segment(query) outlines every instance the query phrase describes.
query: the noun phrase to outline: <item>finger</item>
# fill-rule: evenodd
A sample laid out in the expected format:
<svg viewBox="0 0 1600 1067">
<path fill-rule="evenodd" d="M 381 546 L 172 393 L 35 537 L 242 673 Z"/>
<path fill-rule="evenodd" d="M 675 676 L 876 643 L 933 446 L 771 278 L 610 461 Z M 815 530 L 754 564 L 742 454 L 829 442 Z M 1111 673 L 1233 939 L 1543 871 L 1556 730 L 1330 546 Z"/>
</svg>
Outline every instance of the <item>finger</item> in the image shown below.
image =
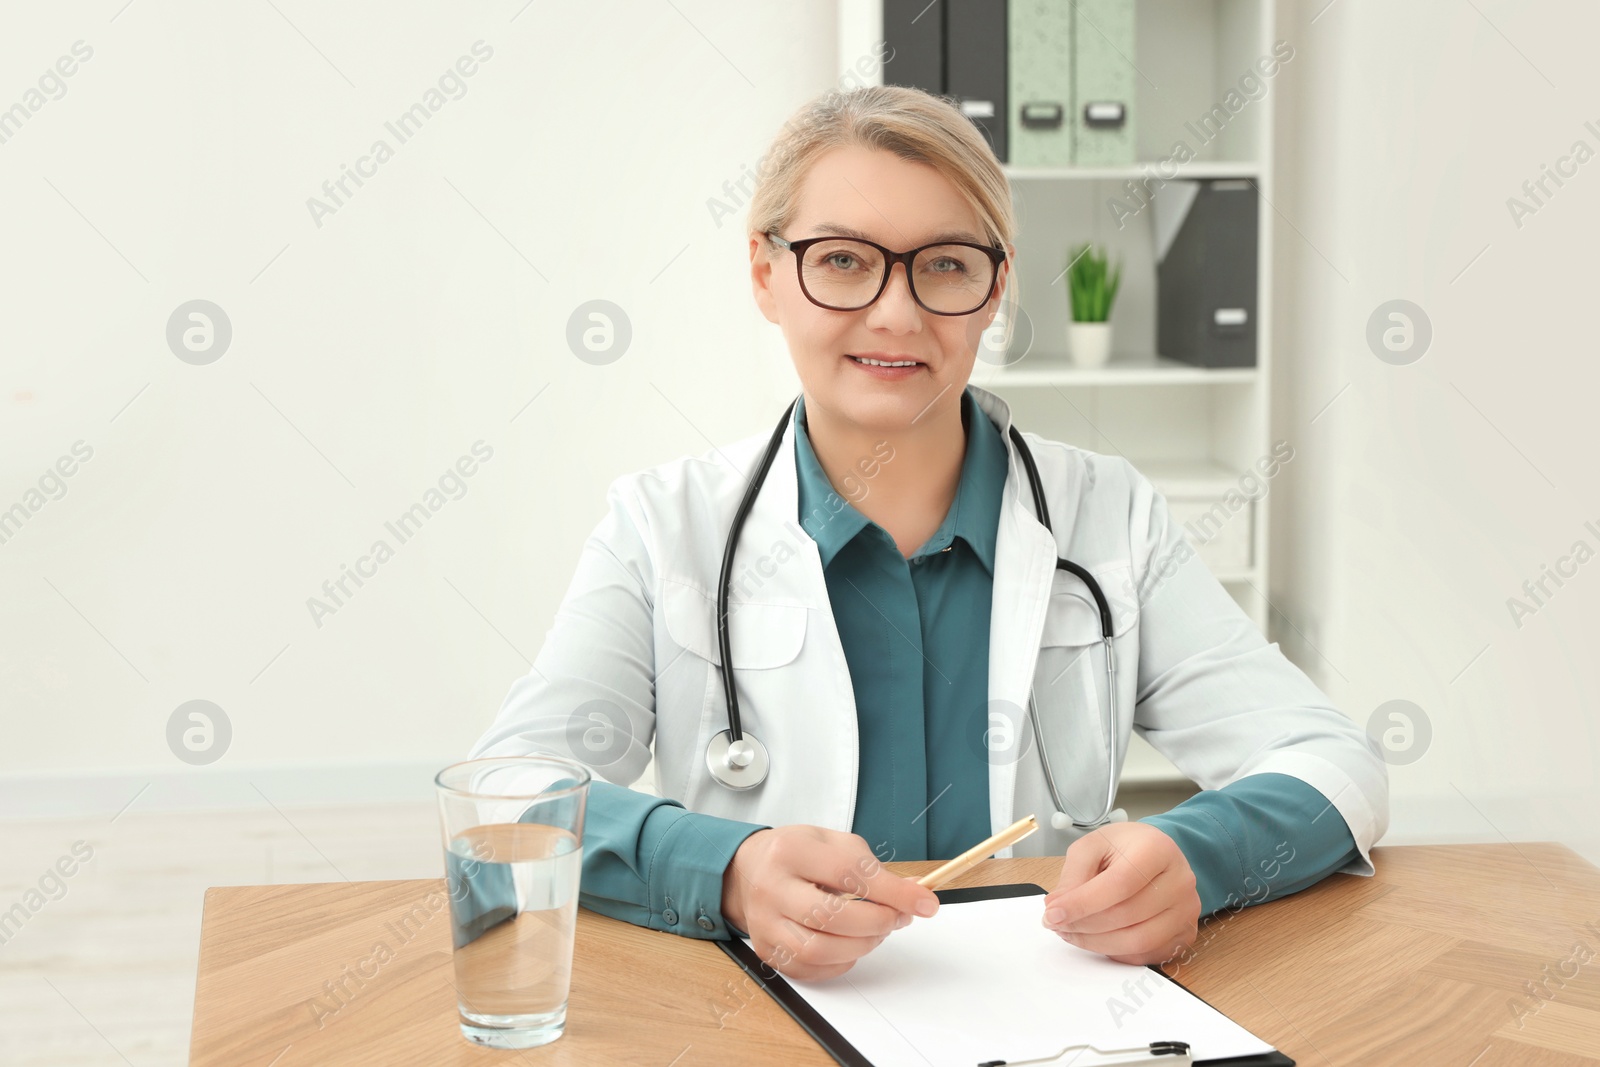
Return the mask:
<svg viewBox="0 0 1600 1067">
<path fill-rule="evenodd" d="M 1176 904 L 1170 890 L 1160 877 L 1125 900 L 1106 908 L 1071 920 L 1063 920 L 1053 924 L 1047 918 L 1051 909 L 1046 909 L 1046 925 L 1058 933 L 1081 934 L 1099 934 L 1136 925 L 1163 912 Z"/>
<path fill-rule="evenodd" d="M 1113 834 L 1098 830 L 1094 835 L 1080 840 L 1073 847 L 1093 841 L 1092 851 L 1102 855 L 1101 870 L 1079 885 L 1058 886 L 1046 899 L 1046 910 L 1057 909 L 1063 912 L 1062 921 L 1070 922 L 1105 909 L 1134 895 L 1172 863 L 1172 857 L 1150 847 L 1148 842 L 1123 836 L 1121 845 Z"/>
<path fill-rule="evenodd" d="M 864 879 L 864 886 L 858 892 L 860 896 L 895 910 L 899 915 L 929 917 L 937 913 L 941 903 L 934 890 L 922 886 L 914 879 L 893 874 L 880 866 L 872 875 Z"/>
<path fill-rule="evenodd" d="M 854 962 L 819 967 L 808 964 L 797 959 L 793 950 L 786 946 L 780 946 L 764 939 L 752 939 L 752 947 L 759 959 L 787 977 L 803 980 L 820 980 L 834 977 L 850 969 Z"/>
<path fill-rule="evenodd" d="M 803 981 L 821 981 L 830 979 L 849 971 L 854 963 L 845 963 L 823 968 L 808 967 L 802 964 L 792 962 L 786 967 L 779 969 L 786 977 Z"/>
<path fill-rule="evenodd" d="M 853 893 L 860 883 L 862 872 L 874 865 L 881 866 L 858 835 L 815 827 L 812 834 L 789 836 L 775 841 L 768 859 L 775 865 L 811 882 L 824 889 L 842 893 Z"/>
<path fill-rule="evenodd" d="M 1070 935 L 1072 943 L 1081 948 L 1103 954 L 1120 962 L 1159 963 L 1171 958 L 1186 944 L 1192 935 L 1192 926 L 1181 909 L 1173 907 L 1133 926 L 1101 933 Z"/>
<path fill-rule="evenodd" d="M 915 880 L 891 873 L 858 835 L 845 835 L 849 843 L 837 852 L 830 849 L 809 853 L 799 859 L 798 871 L 821 885 L 874 903 L 908 916 L 917 915 L 927 916 L 938 912 L 939 901 L 934 891 L 918 884 Z"/>
<path fill-rule="evenodd" d="M 882 937 L 909 923 L 909 917 L 894 908 L 874 902 L 857 900 L 851 895 L 821 888 L 804 878 L 796 878 L 790 883 L 779 904 L 779 911 L 787 918 L 806 928 L 825 931 L 839 936 L 862 937 Z"/>
<path fill-rule="evenodd" d="M 1172 907 L 1181 907 L 1191 901 L 1199 902 L 1195 890 L 1195 873 L 1187 865 L 1171 864 L 1125 901 L 1065 923 L 1058 923 L 1055 929 L 1066 929 L 1069 933 L 1096 934 L 1135 925 Z"/>
<path fill-rule="evenodd" d="M 1051 903 L 1064 891 L 1079 887 L 1101 872 L 1115 854 L 1108 836 L 1097 830 L 1072 843 L 1067 849 L 1057 887 L 1047 896 L 1047 902 Z"/>
<path fill-rule="evenodd" d="M 777 911 L 806 926 L 849 936 L 883 936 L 908 923 L 910 915 L 891 901 L 905 900 L 904 879 L 889 874 L 858 835 L 819 829 L 818 835 L 782 841 L 781 855 L 772 856 L 775 866 L 792 874 L 775 895 Z M 911 887 L 932 895 L 911 883 Z"/>
<path fill-rule="evenodd" d="M 1046 918 L 1053 912 L 1060 912 L 1058 923 L 1076 923 L 1131 898 L 1147 886 L 1150 880 L 1134 866 L 1119 856 L 1112 859 L 1107 868 L 1076 888 L 1053 894 L 1054 900 L 1046 899 Z"/>
<path fill-rule="evenodd" d="M 854 966 L 854 961 L 822 967 L 808 965 L 790 957 L 780 964 L 772 964 L 778 971 L 789 978 L 807 981 L 817 981 L 830 979 L 846 972 Z"/>
<path fill-rule="evenodd" d="M 803 927 L 784 916 L 778 923 L 777 941 L 787 948 L 795 961 L 809 967 L 823 967 L 852 962 L 876 948 L 888 936 L 862 937 L 842 936 L 825 931 Z"/>
</svg>

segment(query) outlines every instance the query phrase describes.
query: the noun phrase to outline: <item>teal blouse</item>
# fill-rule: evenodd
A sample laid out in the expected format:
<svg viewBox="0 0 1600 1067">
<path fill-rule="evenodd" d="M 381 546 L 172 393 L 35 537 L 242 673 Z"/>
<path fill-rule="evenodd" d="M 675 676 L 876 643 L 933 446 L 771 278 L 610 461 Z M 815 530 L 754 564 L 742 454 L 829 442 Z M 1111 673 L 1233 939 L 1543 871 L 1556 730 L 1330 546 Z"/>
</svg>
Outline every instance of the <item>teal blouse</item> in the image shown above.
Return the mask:
<svg viewBox="0 0 1600 1067">
<path fill-rule="evenodd" d="M 947 859 L 990 836 L 986 747 L 989 627 L 996 533 L 1008 463 L 1001 432 L 967 390 L 960 407 L 967 441 L 956 497 L 938 530 L 909 558 L 903 557 L 889 534 L 834 491 L 809 442 L 803 399 L 795 407 L 800 524 L 817 543 L 852 681 L 858 713 L 860 765 L 853 829 L 882 861 Z M 647 927 L 705 939 L 737 935 L 720 913 L 722 876 L 739 845 L 764 826 L 687 811 L 681 804 L 596 779 L 590 788 L 579 902 L 592 910 Z M 1203 914 L 1284 896 L 1313 884 L 1359 857 L 1353 838 L 1338 811 L 1314 788 L 1293 776 L 1262 772 L 1193 796 L 1170 811 L 1141 819 L 1173 837 L 1195 873 Z"/>
</svg>

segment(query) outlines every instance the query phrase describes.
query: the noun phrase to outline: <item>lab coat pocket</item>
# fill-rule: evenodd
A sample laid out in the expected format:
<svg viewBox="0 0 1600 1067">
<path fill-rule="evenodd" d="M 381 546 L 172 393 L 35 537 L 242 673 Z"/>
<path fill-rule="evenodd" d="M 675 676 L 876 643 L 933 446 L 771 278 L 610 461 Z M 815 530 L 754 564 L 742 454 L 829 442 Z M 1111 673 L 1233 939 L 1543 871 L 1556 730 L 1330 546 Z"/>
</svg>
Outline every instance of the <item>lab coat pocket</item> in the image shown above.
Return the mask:
<svg viewBox="0 0 1600 1067">
<path fill-rule="evenodd" d="M 1034 700 L 1058 783 L 1069 803 L 1079 812 L 1098 812 L 1103 801 L 1107 753 L 1113 752 L 1113 765 L 1120 769 L 1132 720 L 1133 693 L 1130 687 L 1137 675 L 1139 602 L 1131 580 L 1131 566 L 1125 563 L 1093 570 L 1110 609 L 1116 669 L 1116 720 L 1106 732 L 1110 701 L 1101 615 L 1091 592 L 1078 577 L 1059 571 L 1047 611 L 1034 678 Z"/>
<path fill-rule="evenodd" d="M 1098 607 L 1090 589 L 1077 576 L 1058 570 L 1041 640 L 1043 646 L 1072 647 L 1101 642 L 1104 635 Z M 1120 639 L 1132 629 L 1138 621 L 1139 607 L 1137 594 L 1132 582 L 1130 564 L 1118 563 L 1092 572 L 1106 598 L 1111 617 L 1113 638 Z"/>
<path fill-rule="evenodd" d="M 664 710 L 658 690 L 657 727 L 658 745 L 668 730 L 666 745 L 693 736 L 692 746 L 683 756 L 687 768 L 678 797 L 692 807 L 691 782 L 705 775 L 704 751 L 713 735 L 728 728 L 726 700 L 720 676 L 721 661 L 714 594 L 684 583 L 667 581 L 662 586 L 662 611 L 669 642 L 657 651 L 664 656 L 657 683 L 681 672 L 703 676 L 699 686 L 674 679 L 674 689 L 688 688 L 702 695 L 696 706 Z M 746 601 L 729 596 L 728 627 L 742 727 L 764 741 L 773 734 L 768 724 L 784 715 L 783 702 L 794 700 L 792 673 L 778 669 L 795 662 L 804 644 L 809 611 L 802 605 Z"/>
<path fill-rule="evenodd" d="M 728 608 L 728 630 L 735 669 L 766 670 L 792 662 L 799 653 L 804 640 L 807 610 L 804 606 L 745 601 L 730 597 Z M 669 635 L 678 646 L 717 667 L 721 661 L 714 596 L 689 585 L 668 581 L 663 588 L 663 611 Z"/>
</svg>

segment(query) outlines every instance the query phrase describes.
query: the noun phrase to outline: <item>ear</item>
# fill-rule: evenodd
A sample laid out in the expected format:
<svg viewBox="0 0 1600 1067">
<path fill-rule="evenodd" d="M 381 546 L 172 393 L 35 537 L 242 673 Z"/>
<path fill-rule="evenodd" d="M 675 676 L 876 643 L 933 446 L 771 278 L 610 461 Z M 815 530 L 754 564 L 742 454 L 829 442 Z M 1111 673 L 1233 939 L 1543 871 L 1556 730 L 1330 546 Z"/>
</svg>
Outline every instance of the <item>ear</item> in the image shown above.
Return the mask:
<svg viewBox="0 0 1600 1067">
<path fill-rule="evenodd" d="M 774 324 L 779 324 L 776 300 L 771 288 L 773 262 L 767 253 L 767 242 L 761 234 L 751 233 L 749 247 L 751 266 L 752 291 L 756 303 L 766 318 Z"/>
</svg>

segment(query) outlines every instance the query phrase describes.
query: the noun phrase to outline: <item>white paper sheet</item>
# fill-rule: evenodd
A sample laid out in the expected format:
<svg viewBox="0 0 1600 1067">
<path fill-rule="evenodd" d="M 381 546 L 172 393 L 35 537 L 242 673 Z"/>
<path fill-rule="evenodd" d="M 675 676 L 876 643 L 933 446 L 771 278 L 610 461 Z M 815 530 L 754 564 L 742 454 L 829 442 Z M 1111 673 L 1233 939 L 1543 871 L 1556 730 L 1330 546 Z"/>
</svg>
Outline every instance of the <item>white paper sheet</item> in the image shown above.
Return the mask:
<svg viewBox="0 0 1600 1067">
<path fill-rule="evenodd" d="M 1159 973 L 1142 966 L 1114 962 L 1099 954 L 1072 946 L 1041 925 L 1042 894 L 943 905 L 937 915 L 895 932 L 840 977 L 819 981 L 784 979 L 875 1067 L 973 1067 L 982 1061 L 1028 1059 L 1057 1054 L 1065 1046 L 1087 1043 L 1103 1049 L 1138 1046 L 1164 1040 L 1188 1041 L 1195 1061 L 1268 1053 L 1273 1048 Z M 1074 1067 L 1089 1067 L 1099 1060 L 1087 1054 L 1071 1061 Z"/>
</svg>

